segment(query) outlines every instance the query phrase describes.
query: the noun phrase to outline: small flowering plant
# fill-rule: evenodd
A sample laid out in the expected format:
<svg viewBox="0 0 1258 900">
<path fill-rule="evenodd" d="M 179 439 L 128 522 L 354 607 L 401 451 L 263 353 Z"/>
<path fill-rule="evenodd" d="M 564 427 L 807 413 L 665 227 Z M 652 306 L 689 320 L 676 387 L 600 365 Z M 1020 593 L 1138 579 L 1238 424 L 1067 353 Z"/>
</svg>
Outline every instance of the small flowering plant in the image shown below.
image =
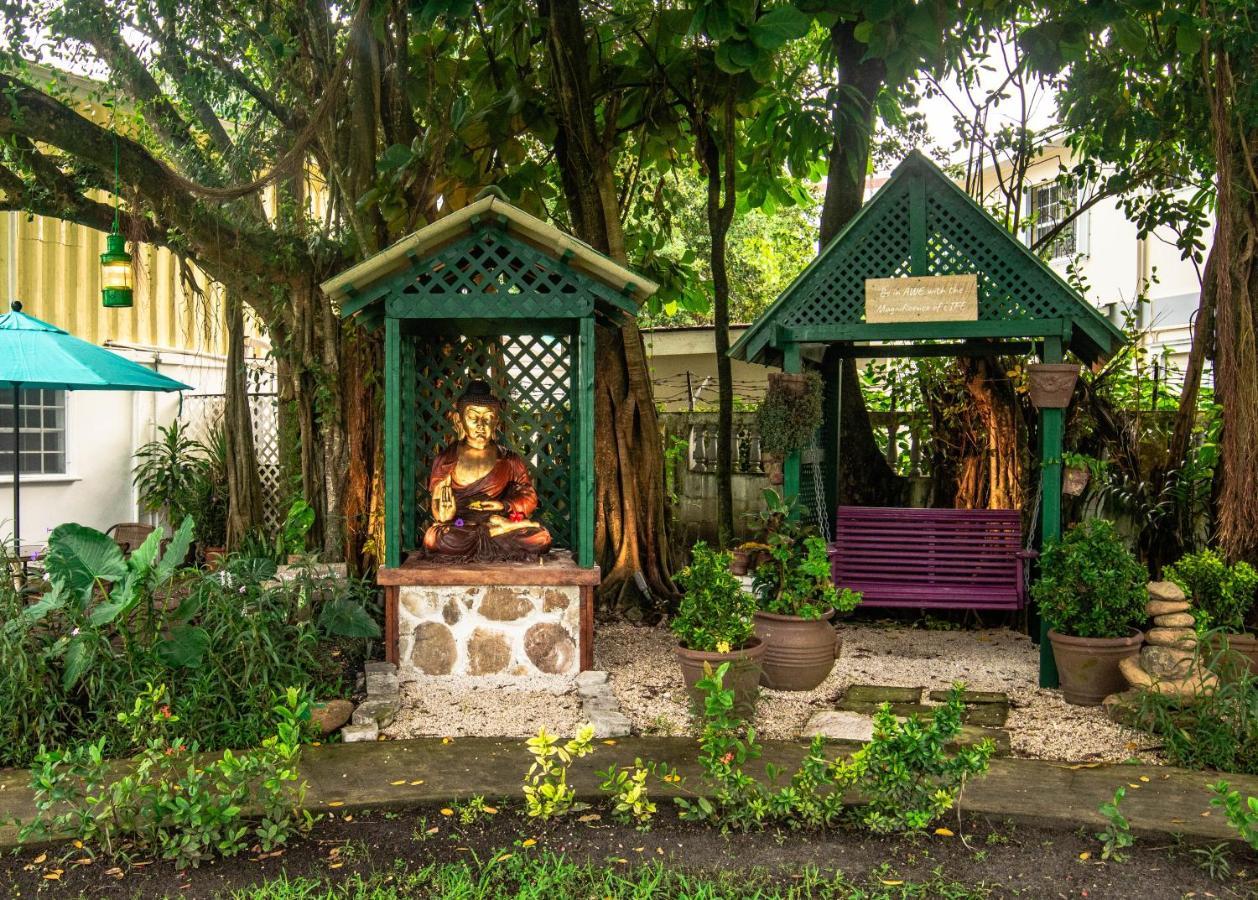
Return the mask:
<svg viewBox="0 0 1258 900">
<path fill-rule="evenodd" d="M 737 578 L 729 571 L 730 553 L 716 553 L 704 542 L 699 542 L 693 547 L 692 563 L 676 575 L 675 580 L 684 593 L 670 627 L 685 648 L 698 651 L 728 653 L 744 648 L 753 635 L 755 599 L 743 590 Z"/>
</svg>

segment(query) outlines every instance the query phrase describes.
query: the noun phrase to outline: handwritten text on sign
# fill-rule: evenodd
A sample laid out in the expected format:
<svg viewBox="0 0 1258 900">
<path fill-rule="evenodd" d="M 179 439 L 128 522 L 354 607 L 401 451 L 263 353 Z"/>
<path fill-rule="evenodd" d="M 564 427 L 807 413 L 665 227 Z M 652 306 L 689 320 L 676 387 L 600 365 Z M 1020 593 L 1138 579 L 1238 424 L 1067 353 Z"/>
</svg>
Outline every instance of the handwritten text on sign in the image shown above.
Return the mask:
<svg viewBox="0 0 1258 900">
<path fill-rule="evenodd" d="M 962 275 L 866 279 L 866 323 L 930 322 L 941 321 L 975 321 L 978 317 L 977 288 L 977 275 Z"/>
</svg>

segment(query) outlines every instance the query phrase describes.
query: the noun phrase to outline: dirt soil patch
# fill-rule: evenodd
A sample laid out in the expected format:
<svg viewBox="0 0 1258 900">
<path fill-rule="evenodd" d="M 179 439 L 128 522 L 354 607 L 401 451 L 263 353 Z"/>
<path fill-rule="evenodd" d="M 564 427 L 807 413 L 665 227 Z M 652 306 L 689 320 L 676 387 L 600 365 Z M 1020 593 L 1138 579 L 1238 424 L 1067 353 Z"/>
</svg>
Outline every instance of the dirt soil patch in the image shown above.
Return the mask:
<svg viewBox="0 0 1258 900">
<path fill-rule="evenodd" d="M 852 881 L 878 886 L 929 880 L 936 875 L 999 897 L 1177 898 L 1253 896 L 1258 887 L 1258 857 L 1242 847 L 1230 849 L 1231 874 L 1216 882 L 1202 869 L 1188 847 L 1138 841 L 1126 863 L 1100 862 L 1099 845 L 1089 835 L 968 818 L 962 827 L 955 817 L 946 823 L 956 835 L 876 837 L 840 829 L 722 835 L 719 831 L 678 821 L 668 803 L 662 803 L 656 826 L 645 834 L 593 811 L 575 812 L 555 823 L 539 823 L 501 802 L 497 814 L 483 814 L 472 824 L 459 823 L 460 806 L 432 807 L 396 813 L 337 814 L 318 822 L 312 832 L 278 855 L 252 854 L 179 872 L 168 863 L 137 858 L 131 865 L 95 860 L 71 846 L 19 850 L 0 859 L 0 896 L 217 897 L 275 878 L 306 876 L 335 885 L 353 876 L 458 860 L 486 863 L 500 853 L 562 853 L 573 859 L 628 868 L 652 859 L 692 871 L 742 871 L 764 875 L 787 884 L 804 866 L 842 872 Z"/>
</svg>

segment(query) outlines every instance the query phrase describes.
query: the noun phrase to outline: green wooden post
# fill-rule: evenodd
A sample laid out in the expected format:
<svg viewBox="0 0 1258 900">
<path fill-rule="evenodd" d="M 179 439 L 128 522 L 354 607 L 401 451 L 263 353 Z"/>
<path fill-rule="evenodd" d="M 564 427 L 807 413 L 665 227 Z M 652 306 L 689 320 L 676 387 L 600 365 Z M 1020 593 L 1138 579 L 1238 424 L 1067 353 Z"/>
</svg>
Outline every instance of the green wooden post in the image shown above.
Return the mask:
<svg viewBox="0 0 1258 900">
<path fill-rule="evenodd" d="M 800 495 L 801 475 L 801 453 L 797 451 L 791 451 L 784 461 L 784 475 L 783 492 L 784 498 L 788 503 Z M 788 342 L 783 347 L 783 371 L 787 373 L 798 373 L 802 371 L 802 365 L 799 344 L 794 342 Z"/>
<path fill-rule="evenodd" d="M 831 525 L 835 522 L 839 503 L 839 453 L 841 404 L 840 382 L 843 360 L 838 347 L 832 346 L 827 348 L 822 365 L 823 391 L 823 419 L 822 432 L 823 476 L 825 495 L 822 500 L 826 515 Z"/>
<path fill-rule="evenodd" d="M 385 567 L 395 567 L 401 564 L 401 510 L 400 503 L 401 473 L 400 468 L 402 434 L 401 429 L 401 322 L 393 317 L 386 317 L 385 322 L 385 467 Z"/>
<path fill-rule="evenodd" d="M 576 478 L 578 483 L 577 534 L 577 562 L 582 568 L 594 565 L 594 524 L 595 482 L 594 459 L 595 417 L 594 405 L 595 357 L 595 325 L 592 317 L 587 316 L 580 319 L 578 339 L 577 367 L 579 379 L 576 454 Z"/>
<path fill-rule="evenodd" d="M 1061 536 L 1062 465 L 1064 409 L 1045 408 L 1040 410 L 1041 451 L 1041 482 L 1042 486 L 1040 534 L 1043 543 L 1055 540 Z M 1040 620 L 1040 687 L 1055 688 L 1059 686 L 1058 672 L 1048 635 L 1048 625 L 1041 615 Z M 1064 357 L 1061 337 L 1052 337 L 1045 340 L 1042 358 L 1045 363 L 1060 363 Z"/>
</svg>

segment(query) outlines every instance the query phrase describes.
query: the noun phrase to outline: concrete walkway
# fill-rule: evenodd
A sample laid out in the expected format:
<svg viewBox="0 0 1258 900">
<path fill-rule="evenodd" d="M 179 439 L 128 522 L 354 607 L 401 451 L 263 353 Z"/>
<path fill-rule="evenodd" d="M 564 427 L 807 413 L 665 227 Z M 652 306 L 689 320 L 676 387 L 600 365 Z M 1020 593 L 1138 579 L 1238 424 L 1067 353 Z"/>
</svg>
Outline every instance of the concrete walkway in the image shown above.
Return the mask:
<svg viewBox="0 0 1258 900">
<path fill-rule="evenodd" d="M 1220 811 L 1211 809 L 1208 785 L 1219 779 L 1218 773 L 1152 766 L 1054 763 L 1040 760 L 993 758 L 988 775 L 968 786 L 962 800 L 962 811 L 1001 820 L 1073 829 L 1082 826 L 1090 830 L 1104 824 L 1097 808 L 1120 786 L 1128 786 L 1121 808 L 1138 834 L 1182 834 L 1189 838 L 1216 841 L 1237 839 Z M 314 812 L 397 809 L 479 795 L 498 801 L 520 799 L 520 786 L 530 760 L 521 740 L 466 737 L 326 745 L 306 748 L 300 769 L 308 781 L 307 806 Z M 674 737 L 634 737 L 596 744 L 596 753 L 574 762 L 568 779 L 582 801 L 601 801 L 596 772 L 613 763 L 631 765 L 635 758 L 672 763 L 693 784 L 699 777 L 694 739 Z M 0 849 L 16 844 L 14 820 L 25 821 L 34 814 L 28 772 L 0 769 Z M 765 742 L 763 759 L 748 770 L 759 774 L 766 761 L 793 772 L 806 748 L 795 742 Z M 1233 788 L 1258 797 L 1258 776 L 1226 776 Z M 651 790 L 657 797 L 676 793 L 672 786 L 652 782 Z M 835 743 L 829 746 L 834 755 L 857 746 Z"/>
</svg>

